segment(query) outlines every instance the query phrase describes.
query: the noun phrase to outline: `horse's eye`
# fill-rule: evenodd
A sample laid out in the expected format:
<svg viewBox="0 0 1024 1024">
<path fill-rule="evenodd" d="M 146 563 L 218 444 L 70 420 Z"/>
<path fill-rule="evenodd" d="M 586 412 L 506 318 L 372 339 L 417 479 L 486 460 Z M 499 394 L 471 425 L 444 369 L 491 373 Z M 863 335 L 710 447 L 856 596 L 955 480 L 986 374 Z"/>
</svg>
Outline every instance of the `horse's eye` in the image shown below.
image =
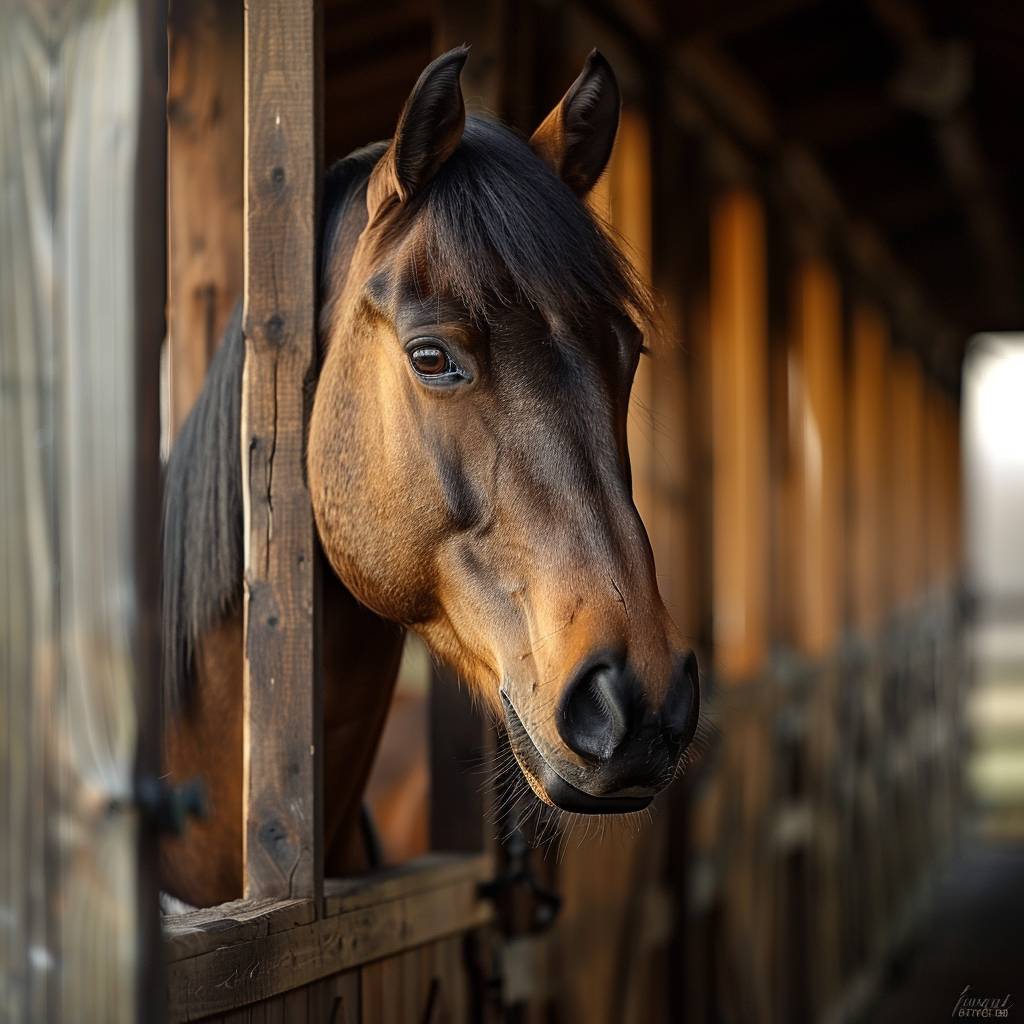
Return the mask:
<svg viewBox="0 0 1024 1024">
<path fill-rule="evenodd" d="M 443 349 L 433 345 L 423 345 L 412 350 L 410 356 L 414 369 L 423 377 L 435 377 L 445 375 L 453 370 L 454 366 L 449 356 Z"/>
</svg>

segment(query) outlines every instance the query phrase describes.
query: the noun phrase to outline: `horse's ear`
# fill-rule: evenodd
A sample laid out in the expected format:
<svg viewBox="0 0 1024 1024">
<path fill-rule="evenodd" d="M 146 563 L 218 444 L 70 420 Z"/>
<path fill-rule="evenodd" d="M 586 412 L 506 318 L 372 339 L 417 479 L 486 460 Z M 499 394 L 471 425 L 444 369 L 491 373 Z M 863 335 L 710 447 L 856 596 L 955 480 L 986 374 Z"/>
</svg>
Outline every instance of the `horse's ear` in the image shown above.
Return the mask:
<svg viewBox="0 0 1024 1024">
<path fill-rule="evenodd" d="M 404 105 L 391 145 L 372 176 L 368 196 L 371 216 L 384 200 L 393 195 L 400 202 L 405 202 L 427 183 L 454 151 L 462 137 L 465 121 L 465 108 L 459 79 L 470 49 L 466 45 L 451 50 L 438 57 L 424 69 Z"/>
<path fill-rule="evenodd" d="M 618 126 L 621 102 L 618 84 L 612 66 L 595 48 L 588 57 L 581 73 L 558 104 L 533 134 L 530 141 L 532 147 L 579 196 L 585 196 L 595 185 L 610 158 Z"/>
</svg>

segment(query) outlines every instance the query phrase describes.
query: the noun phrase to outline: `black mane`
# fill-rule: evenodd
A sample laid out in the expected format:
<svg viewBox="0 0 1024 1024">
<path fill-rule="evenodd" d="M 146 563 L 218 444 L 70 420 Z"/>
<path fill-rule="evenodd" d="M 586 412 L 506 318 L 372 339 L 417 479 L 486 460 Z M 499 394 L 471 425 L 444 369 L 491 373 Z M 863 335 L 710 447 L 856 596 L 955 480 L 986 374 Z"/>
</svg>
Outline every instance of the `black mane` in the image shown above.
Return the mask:
<svg viewBox="0 0 1024 1024">
<path fill-rule="evenodd" d="M 650 297 L 627 259 L 583 203 L 521 137 L 503 125 L 487 118 L 469 117 L 461 141 L 421 195 L 410 204 L 409 214 L 412 254 L 434 292 L 454 295 L 470 312 L 482 318 L 500 314 L 500 305 L 525 304 L 545 314 L 583 321 L 597 302 L 621 309 L 643 321 L 651 320 Z"/>
<path fill-rule="evenodd" d="M 501 304 L 525 303 L 544 313 L 581 321 L 596 302 L 616 306 L 644 321 L 650 318 L 650 299 L 625 258 L 581 202 L 519 136 L 496 122 L 470 117 L 458 148 L 397 224 L 417 243 L 410 249 L 435 292 L 455 295 L 472 314 L 485 319 L 499 313 Z M 163 677 L 165 702 L 171 709 L 187 703 L 191 690 L 197 639 L 241 604 L 243 561 L 240 425 L 244 341 L 239 304 L 208 372 L 204 387 L 176 442 L 167 467 L 163 528 Z M 329 170 L 324 187 L 320 273 L 324 324 L 331 315 L 331 297 L 339 294 L 354 243 L 366 220 L 346 215 L 365 194 L 366 182 L 388 144 L 378 142 L 348 156 Z"/>
</svg>

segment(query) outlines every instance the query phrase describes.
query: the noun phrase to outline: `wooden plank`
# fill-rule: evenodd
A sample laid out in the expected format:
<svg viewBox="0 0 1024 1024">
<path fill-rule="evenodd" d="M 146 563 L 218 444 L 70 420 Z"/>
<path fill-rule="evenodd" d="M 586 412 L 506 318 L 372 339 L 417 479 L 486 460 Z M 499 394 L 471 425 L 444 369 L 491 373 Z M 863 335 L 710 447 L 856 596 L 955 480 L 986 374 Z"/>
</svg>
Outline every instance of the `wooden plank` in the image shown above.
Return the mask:
<svg viewBox="0 0 1024 1024">
<path fill-rule="evenodd" d="M 872 305 L 859 303 L 853 312 L 849 402 L 850 406 L 849 437 L 850 536 L 848 577 L 850 582 L 850 608 L 852 624 L 864 635 L 874 636 L 882 620 L 885 606 L 885 572 L 887 524 L 885 513 L 885 454 L 888 441 L 886 387 L 889 343 L 887 325 L 880 311 Z"/>
<path fill-rule="evenodd" d="M 487 925 L 493 921 L 493 907 L 479 896 L 480 878 L 466 878 L 456 883 L 349 910 L 251 940 L 232 944 L 171 963 L 168 967 L 171 1020 L 194 1020 L 276 996 L 345 970 L 408 951 L 427 942 Z M 368 997 L 364 987 L 362 1000 Z"/>
<path fill-rule="evenodd" d="M 491 880 L 494 873 L 493 859 L 490 855 L 468 856 L 436 853 L 428 855 L 401 866 L 379 870 L 365 876 L 342 879 L 328 879 L 325 883 L 325 914 L 330 915 L 356 910 L 389 900 L 448 886 L 471 882 L 478 883 Z"/>
<path fill-rule="evenodd" d="M 165 959 L 169 962 L 185 959 L 228 945 L 253 939 L 308 923 L 316 917 L 312 900 L 290 900 L 256 899 L 238 901 L 211 908 L 197 910 L 165 918 L 163 928 Z"/>
<path fill-rule="evenodd" d="M 316 361 L 316 225 L 320 178 L 320 111 L 319 12 L 316 0 L 277 0 L 245 7 L 245 138 L 244 329 L 246 344 L 242 407 L 242 444 L 245 554 L 244 791 L 244 892 L 247 897 L 295 898 L 317 896 L 322 888 L 321 716 L 314 606 L 315 531 L 303 464 L 309 388 Z"/>
<path fill-rule="evenodd" d="M 325 979 L 320 984 L 323 991 L 323 1000 L 325 1012 L 319 1018 L 332 1024 L 360 1024 L 362 1017 L 360 996 L 361 978 L 361 970 L 352 970 Z"/>
<path fill-rule="evenodd" d="M 164 919 L 164 959 L 171 963 L 231 945 L 245 942 L 310 923 L 317 916 L 311 900 L 277 900 L 267 898 L 239 901 L 177 915 Z M 382 870 L 363 877 L 326 880 L 323 913 L 329 916 L 355 911 L 416 894 L 461 884 L 478 884 L 493 877 L 493 867 L 490 858 L 440 855 L 433 854 L 399 867 Z"/>
<path fill-rule="evenodd" d="M 923 481 L 924 467 L 922 436 L 922 375 L 917 356 L 907 349 L 897 349 L 893 355 L 889 398 L 890 420 L 889 488 L 890 514 L 893 530 L 889 564 L 889 586 L 892 599 L 897 609 L 906 610 L 918 596 L 922 578 L 924 539 L 921 524 L 924 511 Z"/>
<path fill-rule="evenodd" d="M 172 442 L 200 392 L 211 359 L 221 339 L 231 313 L 242 292 L 243 210 L 243 5 L 212 0 L 177 0 L 169 7 L 168 50 L 167 144 L 169 257 L 168 294 L 168 339 L 169 433 Z"/>
<path fill-rule="evenodd" d="M 720 195 L 713 204 L 711 226 L 710 341 L 713 462 L 712 473 L 714 665 L 724 683 L 752 678 L 762 668 L 767 650 L 767 547 L 768 469 L 767 458 L 767 339 L 764 217 L 758 197 L 739 186 Z"/>
<path fill-rule="evenodd" d="M 838 639 L 842 619 L 843 463 L 842 319 L 839 289 L 833 270 L 817 258 L 804 259 L 795 270 L 793 320 L 794 389 L 797 395 L 796 470 L 797 491 L 796 520 L 788 525 L 799 539 L 799 594 L 796 636 L 799 650 L 814 659 L 830 654 Z"/>
<path fill-rule="evenodd" d="M 952 585 L 957 585 L 962 569 L 962 515 L 963 509 L 960 411 L 956 401 L 950 397 L 944 402 L 943 418 L 943 446 L 946 453 L 946 493 L 944 498 L 948 511 L 947 534 L 945 540 L 945 569 L 947 581 Z"/>
<path fill-rule="evenodd" d="M 928 382 L 925 387 L 924 406 L 924 435 L 926 514 L 926 562 L 925 571 L 927 586 L 931 592 L 938 592 L 947 580 L 947 552 L 950 509 L 947 501 L 949 492 L 947 477 L 949 466 L 943 420 L 945 397 L 934 382 Z"/>
<path fill-rule="evenodd" d="M 163 334 L 164 263 L 162 127 L 165 95 L 157 48 L 163 32 L 162 7 L 149 2 L 83 2 L 58 11 L 42 3 L 6 5 L 0 13 L 0 283 L 0 568 L 0 1018 L 7 1020 L 102 1020 L 161 1019 L 148 962 L 156 908 L 152 866 L 139 855 L 150 848 L 134 805 L 135 780 L 139 737 L 152 737 L 155 648 L 153 564 L 140 556 L 153 550 L 159 495 L 157 358 Z"/>
</svg>

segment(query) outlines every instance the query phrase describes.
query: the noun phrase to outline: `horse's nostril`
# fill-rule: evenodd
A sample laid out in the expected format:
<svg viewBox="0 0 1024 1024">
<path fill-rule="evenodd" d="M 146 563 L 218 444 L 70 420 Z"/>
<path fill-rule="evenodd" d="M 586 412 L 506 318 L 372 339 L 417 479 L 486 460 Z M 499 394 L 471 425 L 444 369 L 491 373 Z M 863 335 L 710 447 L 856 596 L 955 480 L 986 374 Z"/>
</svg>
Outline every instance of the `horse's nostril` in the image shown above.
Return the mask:
<svg viewBox="0 0 1024 1024">
<path fill-rule="evenodd" d="M 691 741 L 696 730 L 700 707 L 699 676 L 696 657 L 691 651 L 678 660 L 673 675 L 672 681 L 662 714 L 665 732 L 683 747 Z"/>
<path fill-rule="evenodd" d="M 621 660 L 610 658 L 602 658 L 579 671 L 568 686 L 557 717 L 559 733 L 566 744 L 578 754 L 586 758 L 602 762 L 609 760 L 623 741 L 629 730 L 629 702 L 628 683 Z"/>
</svg>

